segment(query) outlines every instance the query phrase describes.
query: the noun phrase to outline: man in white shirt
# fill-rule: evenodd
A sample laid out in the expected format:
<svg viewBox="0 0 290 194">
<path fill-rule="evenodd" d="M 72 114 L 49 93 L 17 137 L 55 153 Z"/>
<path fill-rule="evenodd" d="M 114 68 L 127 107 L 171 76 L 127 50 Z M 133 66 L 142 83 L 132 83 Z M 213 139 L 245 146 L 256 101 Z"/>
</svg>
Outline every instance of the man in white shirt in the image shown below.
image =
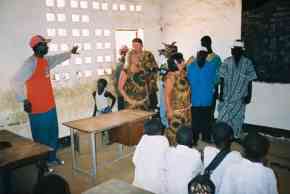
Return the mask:
<svg viewBox="0 0 290 194">
<path fill-rule="evenodd" d="M 206 168 L 218 153 L 223 149 L 231 149 L 231 144 L 234 137 L 233 129 L 226 123 L 224 122 L 219 122 L 215 124 L 214 125 L 212 130 L 213 134 L 213 138 L 215 145 L 216 146 L 207 146 L 205 147 L 203 152 L 204 162 L 204 168 Z M 222 179 L 227 168 L 231 167 L 230 166 L 239 162 L 243 159 L 240 153 L 236 151 L 230 151 L 223 160 L 213 172 L 210 177 L 211 179 L 214 183 L 216 188 L 215 189 L 217 194 L 219 194 L 220 187 Z"/>
<path fill-rule="evenodd" d="M 135 173 L 134 178 L 133 185 L 152 192 L 157 194 L 161 193 L 162 187 L 162 180 L 161 176 L 162 172 L 162 167 L 164 166 L 165 156 L 166 152 L 169 147 L 169 143 L 167 139 L 163 134 L 164 132 L 164 128 L 159 119 L 151 119 L 153 120 L 146 121 L 144 125 L 144 134 L 141 139 L 136 148 L 135 152 L 133 156 L 133 161 L 135 168 Z"/>
<path fill-rule="evenodd" d="M 267 154 L 270 145 L 268 140 L 264 137 L 256 133 L 245 136 L 243 143 L 245 157 L 242 161 L 237 164 L 233 165 L 227 169 L 221 184 L 220 193 L 225 194 L 278 194 L 277 187 L 277 182 L 273 170 L 263 165 L 263 160 Z"/>
<path fill-rule="evenodd" d="M 188 191 L 188 184 L 191 180 L 194 177 L 200 173 L 202 169 L 202 164 L 200 152 L 192 146 L 197 144 L 194 142 L 193 137 L 192 129 L 188 127 L 182 126 L 178 130 L 176 136 L 177 147 L 170 147 L 166 153 L 166 157 L 164 173 L 164 180 L 165 180 L 163 193 L 170 194 L 186 194 Z"/>
</svg>

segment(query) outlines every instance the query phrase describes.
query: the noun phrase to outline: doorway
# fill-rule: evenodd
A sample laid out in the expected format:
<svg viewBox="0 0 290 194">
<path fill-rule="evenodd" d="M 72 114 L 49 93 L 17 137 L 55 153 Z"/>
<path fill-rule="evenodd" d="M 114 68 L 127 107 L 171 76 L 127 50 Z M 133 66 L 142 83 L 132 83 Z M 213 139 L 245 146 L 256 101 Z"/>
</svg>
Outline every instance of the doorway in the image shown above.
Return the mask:
<svg viewBox="0 0 290 194">
<path fill-rule="evenodd" d="M 120 56 L 119 53 L 119 49 L 120 49 L 122 45 L 127 45 L 128 48 L 131 48 L 132 46 L 132 40 L 135 38 L 139 38 L 143 40 L 144 36 L 144 30 L 142 29 L 117 29 L 115 32 L 115 54 L 117 62 Z"/>
</svg>

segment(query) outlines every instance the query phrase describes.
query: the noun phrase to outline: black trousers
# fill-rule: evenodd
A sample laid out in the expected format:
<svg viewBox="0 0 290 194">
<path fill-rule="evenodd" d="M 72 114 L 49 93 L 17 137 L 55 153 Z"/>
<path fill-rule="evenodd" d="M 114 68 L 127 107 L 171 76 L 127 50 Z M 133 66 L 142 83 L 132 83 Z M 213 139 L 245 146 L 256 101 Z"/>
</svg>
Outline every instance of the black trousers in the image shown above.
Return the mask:
<svg viewBox="0 0 290 194">
<path fill-rule="evenodd" d="M 211 136 L 212 118 L 212 106 L 208 106 L 210 107 L 191 107 L 192 123 L 193 136 L 194 142 L 198 143 L 197 142 L 199 138 L 199 135 L 201 132 L 202 136 L 202 140 L 208 142 L 212 141 L 211 140 Z"/>
</svg>

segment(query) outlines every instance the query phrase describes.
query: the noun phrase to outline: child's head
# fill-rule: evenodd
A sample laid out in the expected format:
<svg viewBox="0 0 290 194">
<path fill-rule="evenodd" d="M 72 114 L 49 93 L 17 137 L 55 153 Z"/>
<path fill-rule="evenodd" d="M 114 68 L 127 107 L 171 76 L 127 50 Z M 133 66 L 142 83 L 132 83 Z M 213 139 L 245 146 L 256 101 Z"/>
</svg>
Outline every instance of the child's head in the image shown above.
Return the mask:
<svg viewBox="0 0 290 194">
<path fill-rule="evenodd" d="M 231 126 L 224 122 L 216 122 L 213 127 L 212 129 L 213 135 L 213 139 L 216 146 L 221 149 L 226 147 L 230 147 L 232 142 L 234 138 L 233 130 Z"/>
<path fill-rule="evenodd" d="M 50 174 L 40 178 L 38 182 L 35 186 L 33 192 L 33 194 L 70 194 L 70 192 L 69 185 L 65 179 L 58 175 L 54 174 Z"/>
<path fill-rule="evenodd" d="M 97 83 L 97 87 L 98 91 L 103 91 L 104 89 L 107 85 L 107 80 L 102 78 L 100 79 L 98 79 Z"/>
<path fill-rule="evenodd" d="M 163 135 L 164 131 L 164 127 L 160 120 L 161 119 L 155 118 L 148 120 L 145 121 L 144 126 L 144 134 L 149 135 Z"/>
<path fill-rule="evenodd" d="M 197 143 L 195 141 L 194 143 L 192 129 L 189 127 L 185 126 L 181 126 L 178 130 L 176 136 L 176 140 L 177 144 L 187 146 L 191 148 Z"/>
<path fill-rule="evenodd" d="M 244 138 L 243 143 L 244 153 L 246 158 L 252 161 L 257 162 L 261 162 L 267 154 L 270 147 L 270 145 L 269 140 L 265 137 L 255 132 L 251 132 L 253 133 L 250 133 Z"/>
</svg>

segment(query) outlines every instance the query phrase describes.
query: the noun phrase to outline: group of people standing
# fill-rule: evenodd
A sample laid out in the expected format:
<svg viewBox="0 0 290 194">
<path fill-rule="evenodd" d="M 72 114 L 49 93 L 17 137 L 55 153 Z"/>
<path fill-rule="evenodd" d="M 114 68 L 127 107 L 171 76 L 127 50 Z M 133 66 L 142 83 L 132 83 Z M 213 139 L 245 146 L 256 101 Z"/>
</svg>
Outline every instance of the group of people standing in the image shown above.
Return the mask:
<svg viewBox="0 0 290 194">
<path fill-rule="evenodd" d="M 177 130 L 182 124 L 192 128 L 194 142 L 198 141 L 200 132 L 204 141 L 211 142 L 211 129 L 214 118 L 216 100 L 219 99 L 218 110 L 218 120 L 226 122 L 233 128 L 235 137 L 239 138 L 245 115 L 245 106 L 251 101 L 252 87 L 252 81 L 257 78 L 252 62 L 243 55 L 244 46 L 242 41 L 236 41 L 232 48 L 232 56 L 225 59 L 223 63 L 218 55 L 214 53 L 211 46 L 212 42 L 210 36 L 204 36 L 201 40 L 201 48 L 191 57 L 186 61 L 174 43 L 170 45 L 165 44 L 165 48 L 161 53 L 159 66 L 152 53 L 143 49 L 143 41 L 138 38 L 132 39 L 132 49 L 130 50 L 126 47 L 122 47 L 120 51 L 121 57 L 116 69 L 114 78 L 117 94 L 118 109 L 129 108 L 153 111 L 157 109 L 158 103 L 158 89 L 159 95 L 160 117 L 166 129 L 165 133 L 171 145 L 176 145 L 175 138 Z M 47 56 L 49 40 L 37 34 L 30 39 L 29 45 L 33 51 L 33 55 L 26 60 L 13 78 L 12 85 L 15 90 L 17 99 L 23 103 L 24 109 L 28 114 L 33 137 L 35 141 L 49 145 L 54 151 L 50 154 L 49 163 L 63 164 L 56 156 L 58 133 L 58 125 L 55 102 L 49 73 L 52 68 L 70 58 L 72 54 L 78 54 L 78 47 L 73 47 L 71 51 L 53 56 Z M 99 108 L 103 108 L 102 112 L 110 112 L 115 102 L 114 96 L 105 89 L 107 84 L 106 80 L 100 80 L 98 84 L 98 91 L 94 92 L 95 106 L 94 116 Z M 100 104 L 96 101 L 105 102 L 108 97 L 114 102 L 109 106 Z"/>
<path fill-rule="evenodd" d="M 186 125 L 192 127 L 194 142 L 198 141 L 200 133 L 204 142 L 212 142 L 211 132 L 217 100 L 219 101 L 217 108 L 218 114 L 217 120 L 226 122 L 233 128 L 235 137 L 240 139 L 241 131 L 245 116 L 245 106 L 250 103 L 252 94 L 252 81 L 257 78 L 253 64 L 244 54 L 244 45 L 242 41 L 236 40 L 231 49 L 232 56 L 228 57 L 222 62 L 221 58 L 212 50 L 212 39 L 208 36 L 201 37 L 201 47 L 197 49 L 196 53 L 187 60 L 185 60 L 182 53 L 178 52 L 178 47 L 174 44 L 164 44 L 165 48 L 160 53 L 160 64 L 158 65 L 152 53 L 143 49 L 143 43 L 141 39 L 137 38 L 133 39 L 132 44 L 132 50 L 128 50 L 127 47 L 121 48 L 122 53 L 117 73 L 115 78 L 119 95 L 118 99 L 124 100 L 124 108 L 133 108 L 145 110 L 154 110 L 157 106 L 157 86 L 159 83 L 159 96 L 160 116 L 163 124 L 166 128 L 165 133 L 171 145 L 176 145 L 175 138 L 177 130 L 181 125 Z"/>
</svg>

